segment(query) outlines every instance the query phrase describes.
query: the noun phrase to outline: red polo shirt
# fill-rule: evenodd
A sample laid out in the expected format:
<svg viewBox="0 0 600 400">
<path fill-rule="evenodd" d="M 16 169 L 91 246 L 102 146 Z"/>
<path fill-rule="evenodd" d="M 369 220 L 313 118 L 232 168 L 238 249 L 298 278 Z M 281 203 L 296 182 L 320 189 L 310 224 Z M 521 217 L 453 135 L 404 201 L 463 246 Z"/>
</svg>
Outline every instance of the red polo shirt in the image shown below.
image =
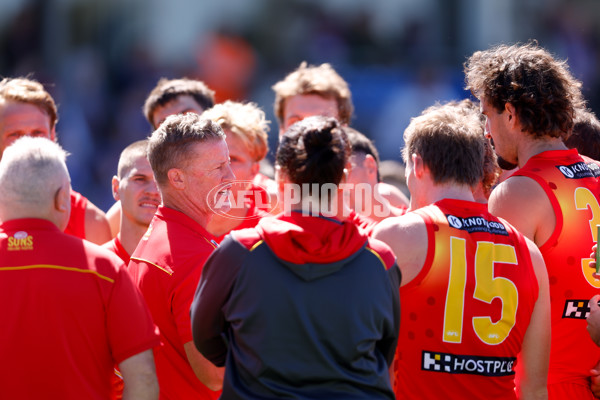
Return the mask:
<svg viewBox="0 0 600 400">
<path fill-rule="evenodd" d="M 217 245 L 212 235 L 196 222 L 184 214 L 171 208 L 159 206 L 147 232 L 141 240 L 131 258 L 128 269 L 135 282 L 145 297 L 155 322 L 159 328 L 163 346 L 154 349 L 154 353 L 161 399 L 216 399 L 221 394 L 210 390 L 199 381 L 189 363 L 184 348 L 185 343 L 192 341 L 190 317 L 190 307 L 205 261 Z"/>
<path fill-rule="evenodd" d="M 118 235 L 110 241 L 102 245 L 102 247 L 114 253 L 121 258 L 122 262 L 123 261 L 127 266 L 130 260 L 130 254 L 125 250 L 120 241 Z"/>
<path fill-rule="evenodd" d="M 79 399 L 105 399 L 109 397 L 114 365 L 160 344 L 155 328 L 143 298 L 135 287 L 120 259 L 96 245 L 62 232 L 50 221 L 39 219 L 8 220 L 0 225 L 0 305 L 0 318 L 2 325 L 0 332 L 0 397 L 10 399 L 38 399 L 42 398 Z"/>
</svg>

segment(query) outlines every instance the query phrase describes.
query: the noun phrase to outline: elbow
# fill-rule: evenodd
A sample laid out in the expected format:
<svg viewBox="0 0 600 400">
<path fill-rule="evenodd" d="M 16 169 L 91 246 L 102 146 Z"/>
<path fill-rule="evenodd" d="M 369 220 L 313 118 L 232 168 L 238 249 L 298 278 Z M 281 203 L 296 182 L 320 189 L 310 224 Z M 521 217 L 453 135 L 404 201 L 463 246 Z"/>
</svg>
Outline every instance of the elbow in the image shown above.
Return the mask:
<svg viewBox="0 0 600 400">
<path fill-rule="evenodd" d="M 222 379 L 218 381 L 216 380 L 211 380 L 210 382 L 206 382 L 204 383 L 206 387 L 212 391 L 217 391 L 222 390 L 223 386 L 223 381 Z"/>
</svg>

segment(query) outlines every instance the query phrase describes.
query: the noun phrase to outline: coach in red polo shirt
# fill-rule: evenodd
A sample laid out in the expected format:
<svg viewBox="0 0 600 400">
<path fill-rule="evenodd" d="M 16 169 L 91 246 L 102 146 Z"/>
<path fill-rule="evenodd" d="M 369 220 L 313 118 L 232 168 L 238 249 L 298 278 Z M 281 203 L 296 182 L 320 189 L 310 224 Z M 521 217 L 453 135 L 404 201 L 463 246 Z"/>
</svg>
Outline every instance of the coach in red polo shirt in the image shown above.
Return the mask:
<svg viewBox="0 0 600 400">
<path fill-rule="evenodd" d="M 229 154 L 222 129 L 216 124 L 195 114 L 171 115 L 153 133 L 148 142 L 148 156 L 162 200 L 147 232 L 132 255 L 129 270 L 147 302 L 154 320 L 160 330 L 163 346 L 154 350 L 161 399 L 215 399 L 219 396 L 223 377 L 223 369 L 216 367 L 197 351 L 192 340 L 190 317 L 190 308 L 204 263 L 217 244 L 206 228 L 215 208 L 229 208 L 228 198 L 230 186 L 229 182 L 235 178 L 230 167 Z"/>
<path fill-rule="evenodd" d="M 0 162 L 0 230 L 0 364 L 0 399 L 24 399 L 100 400 L 109 398 L 114 365 L 118 365 L 124 378 L 124 399 L 155 400 L 159 393 L 151 348 L 161 345 L 144 300 L 118 257 L 96 245 L 62 232 L 69 219 L 70 203 L 70 183 L 65 161 L 65 151 L 56 143 L 44 138 L 23 137 L 6 149 Z"/>
</svg>

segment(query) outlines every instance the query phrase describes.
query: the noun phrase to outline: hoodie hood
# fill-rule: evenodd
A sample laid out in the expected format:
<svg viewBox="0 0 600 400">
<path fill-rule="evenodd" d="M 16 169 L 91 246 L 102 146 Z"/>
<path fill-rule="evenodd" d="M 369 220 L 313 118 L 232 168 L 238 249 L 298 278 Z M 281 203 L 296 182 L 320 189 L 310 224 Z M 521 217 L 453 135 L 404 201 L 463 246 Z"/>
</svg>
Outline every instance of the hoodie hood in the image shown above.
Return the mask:
<svg viewBox="0 0 600 400">
<path fill-rule="evenodd" d="M 256 228 L 261 237 L 275 255 L 292 270 L 308 281 L 337 271 L 356 256 L 367 243 L 367 235 L 359 231 L 358 227 L 350 221 L 341 221 L 321 216 L 306 216 L 299 212 L 293 212 L 288 216 L 281 215 L 275 218 L 262 218 Z"/>
</svg>

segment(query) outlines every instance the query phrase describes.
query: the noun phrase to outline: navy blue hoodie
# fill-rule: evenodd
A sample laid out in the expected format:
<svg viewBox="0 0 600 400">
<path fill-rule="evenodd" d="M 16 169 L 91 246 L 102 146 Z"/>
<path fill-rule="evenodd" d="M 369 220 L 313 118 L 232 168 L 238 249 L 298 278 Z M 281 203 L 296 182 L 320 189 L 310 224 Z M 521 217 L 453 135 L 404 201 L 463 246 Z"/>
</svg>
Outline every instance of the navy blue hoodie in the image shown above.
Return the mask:
<svg viewBox="0 0 600 400">
<path fill-rule="evenodd" d="M 192 328 L 195 345 L 204 356 L 218 366 L 226 366 L 222 399 L 395 399 L 390 384 L 388 370 L 394 355 L 399 327 L 399 295 L 400 273 L 391 250 L 383 243 L 369 238 L 352 223 L 321 217 L 313 217 L 294 212 L 289 216 L 262 219 L 256 228 L 232 232 L 210 257 L 205 265 L 192 307 Z"/>
</svg>

